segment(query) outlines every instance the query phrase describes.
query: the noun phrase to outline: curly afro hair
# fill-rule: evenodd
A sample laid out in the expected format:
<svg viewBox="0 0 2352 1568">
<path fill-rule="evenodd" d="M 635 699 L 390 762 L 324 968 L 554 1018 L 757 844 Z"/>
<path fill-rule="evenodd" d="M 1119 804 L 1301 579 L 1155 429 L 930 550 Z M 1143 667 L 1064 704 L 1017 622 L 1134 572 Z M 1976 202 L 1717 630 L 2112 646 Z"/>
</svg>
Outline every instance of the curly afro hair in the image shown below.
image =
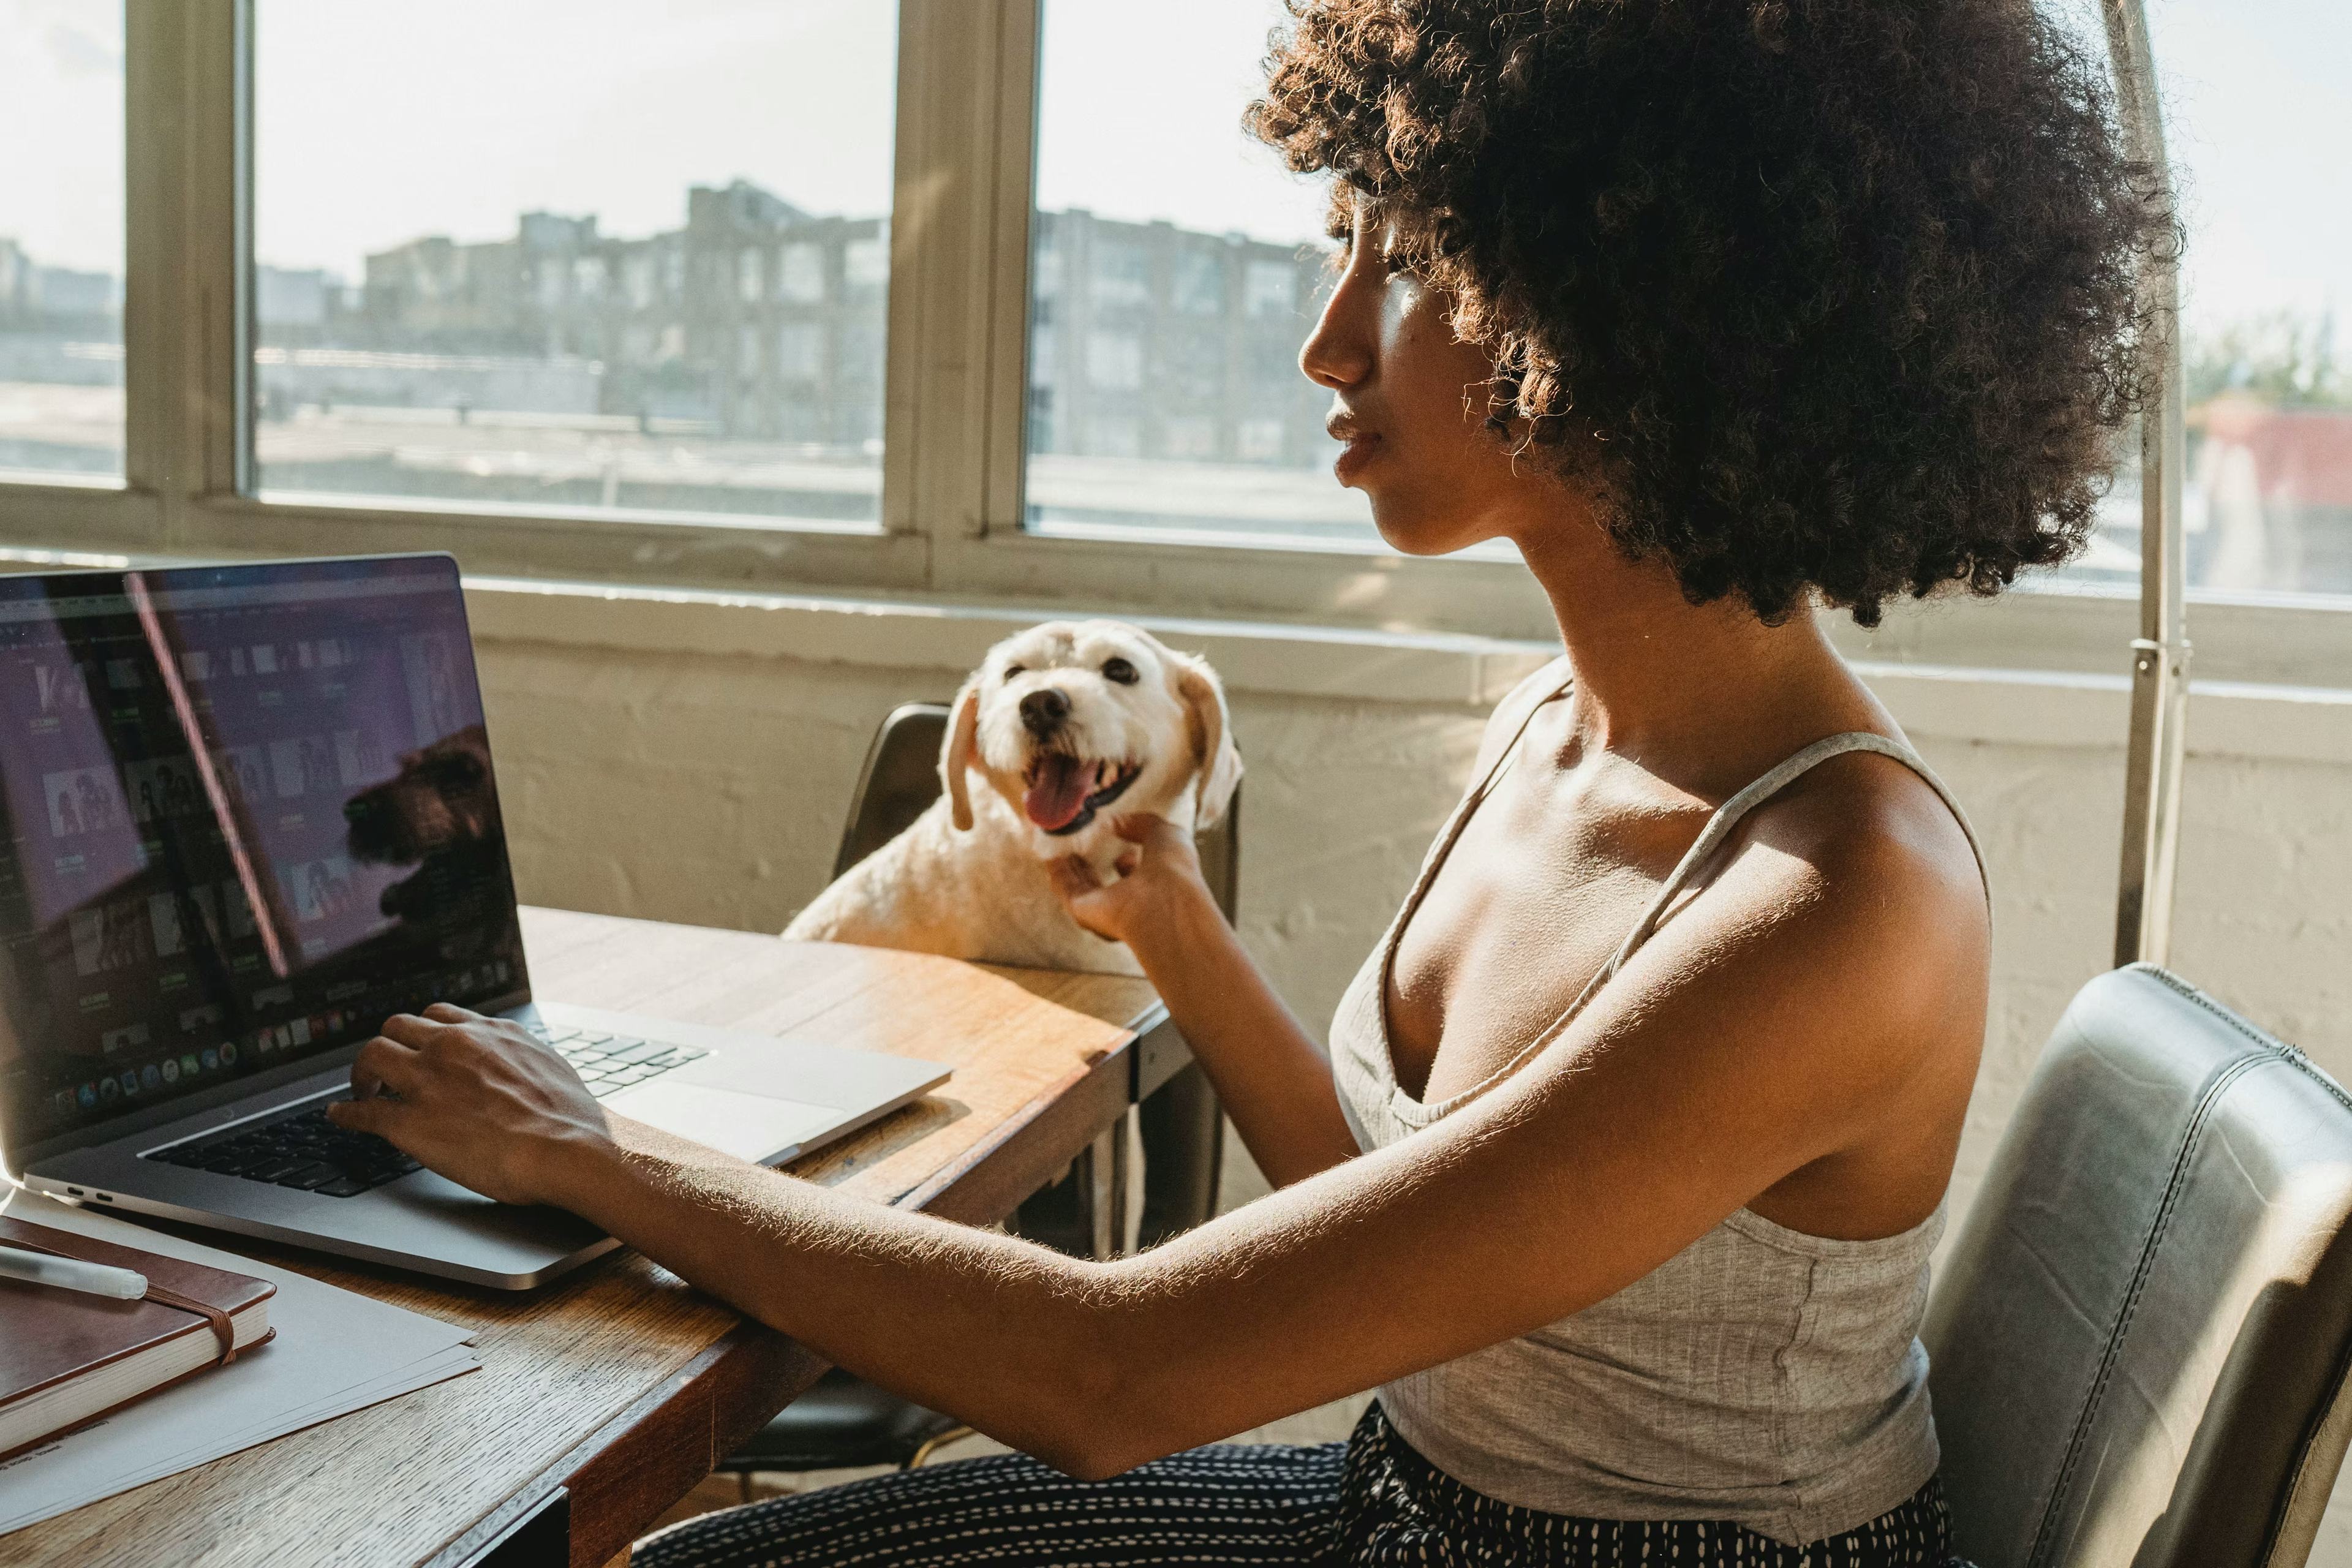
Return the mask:
<svg viewBox="0 0 2352 1568">
<path fill-rule="evenodd" d="M 2156 170 L 2130 160 L 2116 122 L 2103 59 L 2021 0 L 1288 0 L 1290 24 L 1273 37 L 1268 85 L 1245 122 L 1297 171 L 1336 174 L 1335 200 L 1367 195 L 1406 263 L 1451 300 L 1455 331 L 1496 357 L 1490 426 L 1554 451 L 1599 451 L 1611 534 L 1628 553 L 1668 562 L 1694 604 L 1738 595 L 1769 622 L 1819 596 L 1875 626 L 1885 599 L 1958 583 L 1984 595 L 2080 548 L 2116 442 L 2156 384 L 2156 324 L 2135 288 L 2142 260 L 2178 238 Z"/>
</svg>

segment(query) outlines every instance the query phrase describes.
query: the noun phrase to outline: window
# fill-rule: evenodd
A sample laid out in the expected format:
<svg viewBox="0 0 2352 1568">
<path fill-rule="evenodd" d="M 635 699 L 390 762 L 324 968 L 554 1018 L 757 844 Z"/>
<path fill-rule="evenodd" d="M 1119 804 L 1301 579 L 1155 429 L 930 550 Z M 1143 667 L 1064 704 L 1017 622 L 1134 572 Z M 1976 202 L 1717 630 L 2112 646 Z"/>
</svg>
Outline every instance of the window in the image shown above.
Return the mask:
<svg viewBox="0 0 2352 1568">
<path fill-rule="evenodd" d="M 785 245 L 781 251 L 779 295 L 786 303 L 809 304 L 821 302 L 825 295 L 825 273 L 824 252 L 821 247 L 812 242 L 801 241 Z"/>
<path fill-rule="evenodd" d="M 1140 311 L 1148 309 L 1151 301 L 1151 258 L 1140 237 L 1122 237 L 1087 226 L 1094 240 L 1092 300 L 1098 310 L 1107 313 Z"/>
<path fill-rule="evenodd" d="M 124 470 L 124 353 L 121 308 L 124 269 L 124 29 L 121 0 L 0 0 L 0 146 L 9 150 L 0 156 L 0 480 L 120 479 Z"/>
<path fill-rule="evenodd" d="M 1091 334 L 1087 342 L 1088 382 L 1095 390 L 1134 391 L 1143 385 L 1143 353 L 1141 340 L 1130 334 L 1099 331 Z"/>
<path fill-rule="evenodd" d="M 866 226 L 873 231 L 848 239 L 844 247 L 843 269 L 845 285 L 854 289 L 877 290 L 886 285 L 887 275 L 887 240 L 885 226 L 878 222 Z"/>
<path fill-rule="evenodd" d="M 2165 0 L 2147 8 L 2187 242 L 2181 274 L 2186 444 L 2182 513 L 2189 587 L 2231 592 L 2352 594 L 2352 205 L 2339 197 L 2344 185 L 2343 91 L 2352 74 L 2352 15 L 2339 7 L 2233 0 Z M 2138 575 L 2141 496 L 2137 444 L 2119 468 L 2089 551 L 2065 574 L 2082 580 L 2134 584 Z M 2096 36 L 2098 18 L 2070 0 L 2077 26 Z"/>
<path fill-rule="evenodd" d="M 1182 251 L 1176 259 L 1172 302 L 1177 312 L 1188 315 L 1213 317 L 1222 314 L 1225 308 L 1225 259 L 1220 250 L 1196 247 Z"/>
<path fill-rule="evenodd" d="M 1323 184 L 1292 176 L 1238 128 L 1283 0 L 1198 0 L 1175 30 L 1106 0 L 682 0 L 660 8 L 616 0 L 417 0 L 398 14 L 355 0 L 126 6 L 121 0 L 0 0 L 0 542 L 108 551 L 457 549 L 472 571 L 710 587 L 916 595 L 1546 638 L 1550 612 L 1504 547 L 1430 562 L 1388 552 L 1360 497 L 1332 481 L 1326 395 L 1298 374 L 1297 357 L 1330 281 Z M 2193 586 L 2252 598 L 2201 616 L 2200 676 L 2273 679 L 2273 643 L 2336 658 L 2337 601 L 2275 595 L 2352 594 L 2352 510 L 2342 312 L 2352 295 L 2352 204 L 2339 202 L 2333 105 L 2352 71 L 2352 12 L 2299 0 L 2148 0 L 2188 220 L 2189 542 Z M 1898 605 L 1873 648 L 1948 663 L 2110 668 L 2138 560 L 2137 464 L 2126 461 L 2071 587 L 1961 617 Z M 925 231 L 893 257 L 891 202 L 901 176 Z M 2102 52 L 2101 0 L 2036 0 L 2073 13 Z M 125 215 L 125 189 L 173 197 Z M 231 245 L 250 195 L 252 255 Z"/>
<path fill-rule="evenodd" d="M 2183 341 L 2188 442 L 2183 516 L 2191 586 L 2217 589 L 2352 594 L 2352 201 L 2346 200 L 2344 90 L 2352 78 L 2352 15 L 2342 7 L 2221 0 L 2170 0 L 2151 9 L 2152 43 L 2165 88 L 2170 154 L 2181 175 L 2189 244 L 2183 261 Z"/>
<path fill-rule="evenodd" d="M 1324 191 L 1290 174 L 1237 127 L 1240 110 L 1256 89 L 1267 34 L 1284 16 L 1277 0 L 1201 0 L 1173 31 L 1130 7 L 1046 0 L 1042 23 L 1024 521 L 1029 531 L 1379 548 L 1363 497 L 1339 488 L 1328 468 L 1338 448 L 1322 431 L 1329 397 L 1298 372 L 1296 356 L 1319 309 L 1330 246 L 1322 237 Z M 1156 68 L 1139 77 L 1130 62 L 1148 50 Z"/>
<path fill-rule="evenodd" d="M 1255 258 L 1247 261 L 1245 274 L 1246 315 L 1254 319 L 1286 319 L 1297 313 L 1298 298 L 1297 284 L 1298 263 L 1294 258 Z"/>
<path fill-rule="evenodd" d="M 816 381 L 822 374 L 824 350 L 824 334 L 822 323 L 814 321 L 792 321 L 779 329 L 778 372 L 785 380 Z"/>
<path fill-rule="evenodd" d="M 255 0 L 256 464 L 264 499 L 311 495 L 499 506 L 877 521 L 896 66 L 895 7 L 845 0 L 710 0 L 653 9 L 621 0 L 413 0 L 392 27 L 382 6 L 355 0 Z M 827 257 L 856 285 L 826 310 Z"/>
</svg>

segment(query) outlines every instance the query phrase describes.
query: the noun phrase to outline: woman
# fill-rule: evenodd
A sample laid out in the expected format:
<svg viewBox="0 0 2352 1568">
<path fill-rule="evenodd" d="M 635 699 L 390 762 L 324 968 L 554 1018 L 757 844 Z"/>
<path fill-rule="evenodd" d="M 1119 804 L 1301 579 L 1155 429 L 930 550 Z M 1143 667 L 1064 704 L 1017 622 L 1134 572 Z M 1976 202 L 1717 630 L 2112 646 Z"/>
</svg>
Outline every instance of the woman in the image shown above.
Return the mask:
<svg viewBox="0 0 2352 1568">
<path fill-rule="evenodd" d="M 1419 555 L 1508 539 L 1555 607 L 1565 654 L 1496 710 L 1468 794 L 1334 1019 L 1328 1053 L 1289 1016 L 1213 909 L 1187 842 L 1158 821 L 1129 821 L 1134 867 L 1108 887 L 1066 869 L 1069 907 L 1137 952 L 1277 1192 L 1144 1256 L 1101 1264 L 838 1197 L 603 1113 L 560 1059 L 509 1029 L 450 1008 L 394 1020 L 361 1054 L 341 1120 L 498 1198 L 563 1205 L 842 1365 L 1035 1455 L 976 1460 L 712 1516 L 648 1543 L 642 1563 L 1456 1562 L 1913 1564 L 1948 1552 L 1917 1322 L 1985 1022 L 1989 918 L 1977 856 L 1959 814 L 1815 626 L 1816 600 L 1874 623 L 1884 600 L 1957 584 L 1987 595 L 2079 544 L 2112 441 L 2145 387 L 2133 268 L 2170 229 L 2116 148 L 2097 66 L 2018 0 L 1296 0 L 1251 124 L 1299 170 L 1333 172 L 1345 265 L 1301 364 L 1332 395 L 1340 479 L 1365 490 L 1389 543 Z M 1372 1386 L 1380 1399 L 1345 1446 L 1188 1449 Z"/>
</svg>

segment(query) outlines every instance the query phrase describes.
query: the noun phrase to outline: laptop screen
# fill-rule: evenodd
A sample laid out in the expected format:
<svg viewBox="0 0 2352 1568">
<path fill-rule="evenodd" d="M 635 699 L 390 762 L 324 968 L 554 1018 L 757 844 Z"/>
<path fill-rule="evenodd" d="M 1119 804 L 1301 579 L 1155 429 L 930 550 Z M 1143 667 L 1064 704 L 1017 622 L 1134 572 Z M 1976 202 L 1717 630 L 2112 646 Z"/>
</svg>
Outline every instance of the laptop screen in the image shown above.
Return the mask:
<svg viewBox="0 0 2352 1568">
<path fill-rule="evenodd" d="M 527 994 L 511 879 L 456 563 L 430 556 L 0 577 L 0 1136 L 12 1150 L 371 1037 L 388 1015 L 441 1000 L 493 1005 Z"/>
</svg>

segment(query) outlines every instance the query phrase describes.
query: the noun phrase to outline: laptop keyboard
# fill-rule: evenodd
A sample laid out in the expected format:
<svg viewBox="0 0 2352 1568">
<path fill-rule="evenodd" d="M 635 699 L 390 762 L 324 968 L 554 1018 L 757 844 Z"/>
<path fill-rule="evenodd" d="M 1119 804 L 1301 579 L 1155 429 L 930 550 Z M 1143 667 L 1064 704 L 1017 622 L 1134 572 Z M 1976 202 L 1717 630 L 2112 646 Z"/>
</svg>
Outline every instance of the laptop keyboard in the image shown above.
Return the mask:
<svg viewBox="0 0 2352 1568">
<path fill-rule="evenodd" d="M 268 1121 L 243 1124 L 227 1131 L 148 1153 L 147 1158 L 176 1165 L 233 1175 L 334 1197 L 354 1196 L 417 1171 L 420 1163 L 381 1138 L 336 1127 L 327 1120 L 322 1100 Z"/>
<path fill-rule="evenodd" d="M 657 1076 L 709 1054 L 700 1049 L 595 1031 L 534 1026 L 530 1031 L 551 1047 L 576 1068 L 593 1096 L 601 1100 L 632 1085 Z"/>
<path fill-rule="evenodd" d="M 324 1107 L 332 1100 L 314 1102 L 279 1116 L 148 1153 L 146 1159 L 339 1197 L 356 1196 L 420 1170 L 419 1163 L 380 1137 L 339 1128 L 327 1120 Z M 574 1066 L 593 1097 L 602 1099 L 709 1054 L 703 1050 L 595 1031 L 532 1026 L 530 1031 Z"/>
</svg>

